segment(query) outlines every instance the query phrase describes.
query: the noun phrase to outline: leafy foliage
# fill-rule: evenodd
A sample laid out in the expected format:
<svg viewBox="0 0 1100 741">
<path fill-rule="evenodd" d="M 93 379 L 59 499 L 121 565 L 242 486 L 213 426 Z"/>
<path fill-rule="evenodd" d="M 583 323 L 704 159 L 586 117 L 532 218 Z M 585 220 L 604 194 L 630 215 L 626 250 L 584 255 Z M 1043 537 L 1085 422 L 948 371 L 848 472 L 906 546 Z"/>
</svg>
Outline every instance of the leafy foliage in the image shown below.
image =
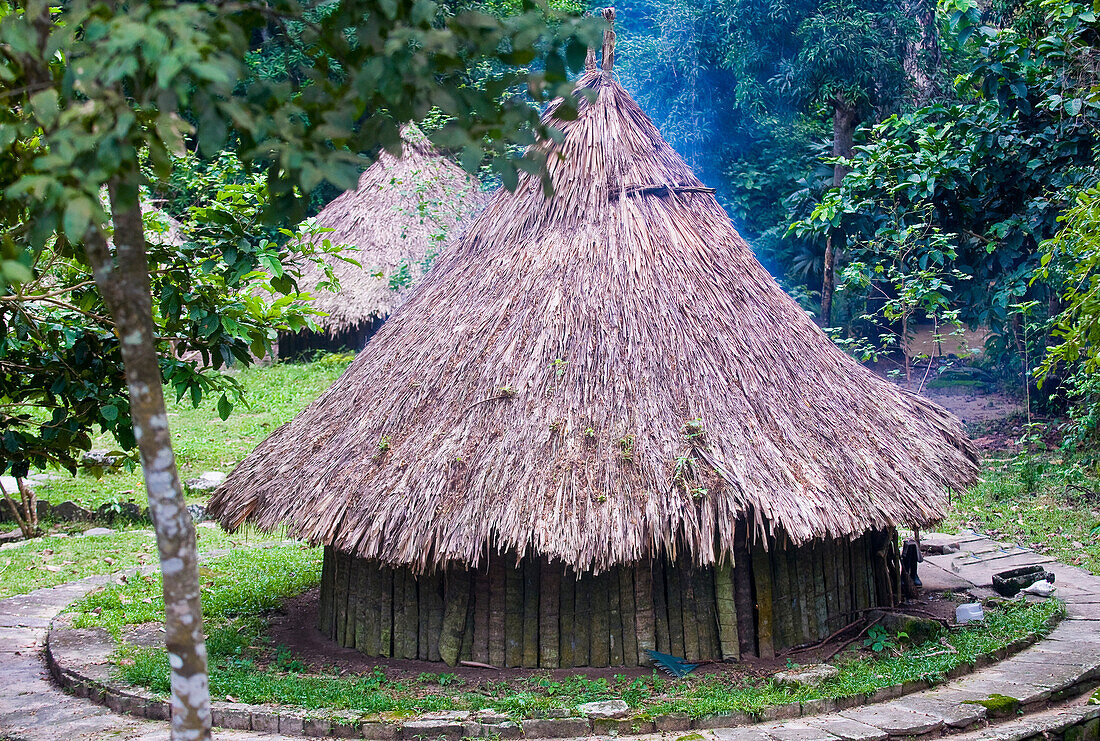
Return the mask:
<svg viewBox="0 0 1100 741">
<path fill-rule="evenodd" d="M 0 324 L 6 331 L 0 343 L 0 425 L 5 451 L 0 468 L 24 477 L 29 469 L 56 464 L 72 470 L 95 429 L 111 432 L 122 449 L 133 448 L 117 332 L 91 276 L 83 246 L 93 235 L 112 232 L 102 190 L 107 182 L 123 183 L 123 207 L 132 207 L 140 183 L 169 194 L 168 208 L 186 221 L 182 240 L 154 238 L 165 226 L 147 212 L 145 230 L 163 379 L 178 397 L 216 396 L 221 415 L 229 414 L 240 390 L 223 369 L 267 356 L 277 332 L 309 325 L 308 296 L 298 293 L 296 266 L 339 247 L 284 228 L 305 213 L 306 199 L 323 181 L 340 188 L 354 186 L 361 168 L 380 147 L 400 152 L 400 124 L 437 110 L 443 118 L 431 135 L 476 170 L 487 147 L 504 182 L 515 182 L 517 165 L 538 172 L 538 158 L 518 162 L 509 155 L 511 143 L 551 136 L 532 105 L 568 90 L 567 69 L 581 66 L 586 44 L 599 38 L 597 24 L 540 9 L 525 2 L 498 16 L 466 8 L 446 12 L 428 0 L 348 1 L 311 8 L 286 0 L 238 7 L 162 1 L 117 9 L 101 2 L 0 4 L 0 79 L 6 104 L 0 110 Z M 470 73 L 481 64 L 495 65 L 473 85 Z"/>
<path fill-rule="evenodd" d="M 1065 194 L 1090 182 L 1096 155 L 1096 106 L 1080 96 L 1085 75 L 1073 72 L 1091 60 L 1095 20 L 1090 7 L 1080 3 L 1031 2 L 1031 10 L 1042 10 L 1045 20 L 1036 39 L 1028 36 L 1034 26 L 994 28 L 983 24 L 975 4 L 962 0 L 952 4 L 950 23 L 958 42 L 973 50 L 974 62 L 956 83 L 957 103 L 937 102 L 871 127 L 848 165 L 852 168 L 840 186 L 825 193 L 809 217 L 795 224 L 796 233 L 824 235 L 830 229 L 842 228 L 858 244 L 896 244 L 901 235 L 927 234 L 942 245 L 928 256 L 946 255 L 945 267 L 956 277 L 942 287 L 952 292 L 951 304 L 963 322 L 991 326 L 999 340 L 1000 351 L 1015 350 L 1020 304 L 1048 305 L 1051 297 L 1046 283 L 1031 281 L 1039 262 L 1039 244 L 1057 232 Z M 879 267 L 893 260 L 891 250 L 873 250 L 857 253 L 856 259 L 871 257 Z M 859 289 L 859 282 L 849 282 L 849 288 Z"/>
</svg>

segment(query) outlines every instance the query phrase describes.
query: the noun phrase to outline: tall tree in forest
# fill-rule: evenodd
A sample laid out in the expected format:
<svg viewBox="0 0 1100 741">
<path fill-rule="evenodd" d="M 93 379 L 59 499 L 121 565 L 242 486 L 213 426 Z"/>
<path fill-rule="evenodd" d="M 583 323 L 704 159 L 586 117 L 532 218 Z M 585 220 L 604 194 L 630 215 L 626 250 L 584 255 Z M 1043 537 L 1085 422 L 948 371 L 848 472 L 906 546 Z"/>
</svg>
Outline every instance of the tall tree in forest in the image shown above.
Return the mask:
<svg viewBox="0 0 1100 741">
<path fill-rule="evenodd" d="M 906 47 L 916 35 L 915 24 L 906 15 L 909 0 L 725 0 L 726 30 L 726 63 L 736 75 L 738 104 L 774 114 L 786 110 L 790 115 L 823 113 L 831 118 L 833 131 L 834 185 L 841 181 L 848 170 L 840 158 L 851 157 L 855 128 L 875 111 L 891 105 L 901 97 L 908 83 L 903 65 Z M 820 322 L 828 325 L 835 283 L 834 266 L 836 253 L 843 248 L 844 234 L 838 231 L 828 235 L 825 249 Z"/>
<path fill-rule="evenodd" d="M 300 212 L 301 195 L 327 180 L 341 189 L 355 185 L 364 152 L 400 151 L 400 126 L 438 107 L 449 121 L 433 134 L 438 143 L 462 151 L 464 164 L 477 166 L 487 145 L 504 154 L 508 135 L 540 133 L 536 111 L 520 97 L 501 94 L 518 87 L 540 102 L 568 91 L 566 69 L 582 65 L 586 46 L 597 42 L 580 20 L 559 19 L 554 32 L 547 31 L 545 14 L 530 6 L 505 19 L 470 11 L 443 18 L 429 0 L 338 1 L 317 18 L 291 0 L 243 4 L 190 3 L 161 0 L 135 4 L 77 1 L 60 5 L 35 0 L 19 6 L 0 2 L 0 162 L 4 163 L 0 209 L 0 287 L 5 293 L 34 277 L 32 267 L 45 249 L 84 257 L 110 310 L 125 367 L 132 422 L 158 542 L 166 615 L 166 640 L 171 668 L 172 739 L 209 740 L 211 722 L 194 527 L 184 503 L 169 433 L 155 334 L 147 250 L 140 201 L 144 161 L 162 178 L 170 168 L 170 153 L 196 146 L 202 155 L 215 156 L 232 132 L 242 158 L 267 172 L 273 211 Z M 246 62 L 249 41 L 288 23 L 303 24 L 293 56 L 298 74 L 276 79 L 251 76 Z M 504 66 L 487 80 L 471 85 L 470 69 L 487 61 Z M 515 183 L 517 161 L 498 157 L 496 167 L 506 185 Z M 543 53 L 542 71 L 516 71 L 507 65 L 530 64 Z M 518 166 L 537 171 L 538 161 L 519 161 Z M 110 213 L 101 200 L 106 187 Z"/>
</svg>

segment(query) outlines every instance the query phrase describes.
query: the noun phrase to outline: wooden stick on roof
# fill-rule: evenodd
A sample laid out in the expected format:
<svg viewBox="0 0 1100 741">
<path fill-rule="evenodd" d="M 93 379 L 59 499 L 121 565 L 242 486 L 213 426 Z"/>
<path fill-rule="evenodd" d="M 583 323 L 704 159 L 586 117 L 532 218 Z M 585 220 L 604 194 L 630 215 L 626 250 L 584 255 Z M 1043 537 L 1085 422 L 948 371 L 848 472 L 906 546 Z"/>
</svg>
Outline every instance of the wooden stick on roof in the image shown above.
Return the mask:
<svg viewBox="0 0 1100 741">
<path fill-rule="evenodd" d="M 606 72 L 610 73 L 614 64 L 614 51 L 616 36 L 614 29 L 614 23 L 616 15 L 616 11 L 614 7 L 607 7 L 602 12 L 603 17 L 608 23 L 608 27 L 605 31 L 602 49 L 602 69 Z"/>
</svg>

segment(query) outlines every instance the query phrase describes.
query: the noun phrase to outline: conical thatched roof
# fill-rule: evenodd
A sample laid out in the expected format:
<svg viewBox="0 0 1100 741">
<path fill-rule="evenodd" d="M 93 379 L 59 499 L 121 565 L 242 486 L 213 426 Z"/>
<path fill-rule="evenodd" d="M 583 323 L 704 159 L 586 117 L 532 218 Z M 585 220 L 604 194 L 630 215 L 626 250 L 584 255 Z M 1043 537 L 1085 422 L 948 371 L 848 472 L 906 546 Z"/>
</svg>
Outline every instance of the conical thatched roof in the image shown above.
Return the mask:
<svg viewBox="0 0 1100 741">
<path fill-rule="evenodd" d="M 341 283 L 339 293 L 314 289 L 324 275 L 313 262 L 304 263 L 301 287 L 314 295 L 313 307 L 328 314 L 315 320 L 325 332 L 339 332 L 371 318 L 386 318 L 409 293 L 409 288 L 420 280 L 445 243 L 487 200 L 475 179 L 433 149 L 427 138 L 413 125 L 403 130 L 403 152 L 400 159 L 384 152 L 361 176 L 357 188 L 339 195 L 314 218 L 319 226 L 334 230 L 321 236 L 335 244 L 345 244 L 359 248 L 346 254 L 360 266 L 336 258 L 329 261 Z"/>
<path fill-rule="evenodd" d="M 964 488 L 977 477 L 976 456 L 959 421 L 942 409 L 877 377 L 839 351 L 759 264 L 720 206 L 610 73 L 592 69 L 578 83 L 599 93 L 594 102 L 581 102 L 579 119 L 560 123 L 565 141 L 551 147 L 549 165 L 556 196 L 547 201 L 537 178 L 522 180 L 515 194 L 500 192 L 411 298 L 384 325 L 340 380 L 297 418 L 276 431 L 233 472 L 210 506 L 229 528 L 250 520 L 267 529 L 286 522 L 292 534 L 366 557 L 423 567 L 451 559 L 477 564 L 486 546 L 560 559 L 582 570 L 599 569 L 656 552 L 686 549 L 703 565 L 731 552 L 736 520 L 746 518 L 761 530 L 783 530 L 798 544 L 817 537 L 850 536 L 890 524 L 928 524 L 944 515 L 947 488 Z"/>
</svg>

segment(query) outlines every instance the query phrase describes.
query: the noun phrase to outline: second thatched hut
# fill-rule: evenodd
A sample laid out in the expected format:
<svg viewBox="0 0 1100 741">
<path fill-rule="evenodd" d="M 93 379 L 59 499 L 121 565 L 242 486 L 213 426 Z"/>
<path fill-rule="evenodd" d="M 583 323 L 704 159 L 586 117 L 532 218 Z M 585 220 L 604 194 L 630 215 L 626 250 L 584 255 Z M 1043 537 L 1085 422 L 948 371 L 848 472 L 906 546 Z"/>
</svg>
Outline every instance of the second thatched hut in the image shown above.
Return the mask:
<svg viewBox="0 0 1100 741">
<path fill-rule="evenodd" d="M 456 237 L 488 199 L 476 180 L 433 148 L 424 134 L 413 125 L 402 131 L 403 149 L 400 158 L 384 152 L 360 177 L 357 188 L 339 195 L 314 218 L 318 227 L 332 230 L 319 236 L 336 244 L 358 248 L 345 254 L 359 265 L 335 258 L 328 260 L 341 286 L 338 293 L 316 288 L 325 277 L 318 265 L 305 263 L 300 286 L 314 296 L 312 306 L 327 315 L 316 319 L 320 332 L 305 331 L 280 335 L 279 354 L 283 359 L 304 356 L 315 350 L 361 349 L 381 324 L 408 295 L 411 288 L 422 279 L 450 239 Z"/>
<path fill-rule="evenodd" d="M 894 603 L 898 594 L 897 525 L 926 525 L 944 515 L 947 488 L 967 487 L 977 474 L 976 457 L 959 422 L 944 410 L 873 375 L 839 351 L 755 259 L 721 207 L 612 76 L 610 44 L 605 44 L 603 69 L 590 69 L 576 84 L 596 94 L 579 100 L 579 118 L 557 122 L 565 137 L 547 147 L 554 197 L 546 199 L 538 178 L 523 179 L 515 193 L 500 193 L 330 390 L 246 457 L 211 501 L 211 511 L 226 527 L 286 525 L 292 534 L 325 546 L 320 625 L 326 634 L 369 655 L 535 667 L 596 667 L 647 663 L 646 648 L 696 659 L 738 659 L 824 638 L 865 608 Z"/>
</svg>

